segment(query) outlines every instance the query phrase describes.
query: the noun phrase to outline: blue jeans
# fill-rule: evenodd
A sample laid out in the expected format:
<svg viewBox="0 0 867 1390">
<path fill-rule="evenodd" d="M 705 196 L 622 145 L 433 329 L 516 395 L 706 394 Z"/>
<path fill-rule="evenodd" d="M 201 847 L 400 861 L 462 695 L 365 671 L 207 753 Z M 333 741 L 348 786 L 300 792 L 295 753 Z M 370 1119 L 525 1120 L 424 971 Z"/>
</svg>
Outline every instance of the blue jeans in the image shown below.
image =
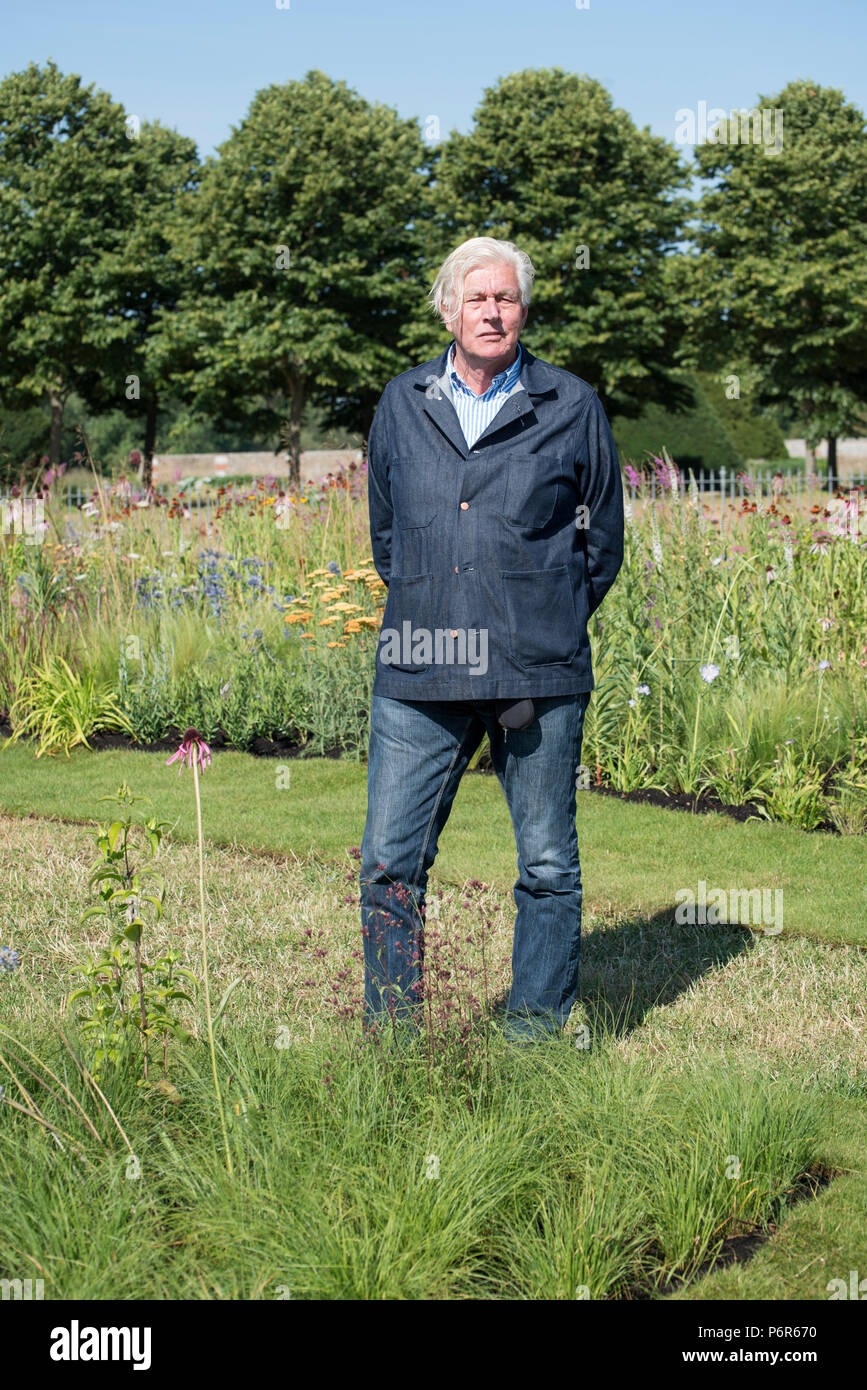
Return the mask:
<svg viewBox="0 0 867 1390">
<path fill-rule="evenodd" d="M 487 730 L 494 768 L 506 796 L 515 835 L 519 876 L 512 890 L 517 910 L 512 957 L 513 980 L 504 1022 L 506 1033 L 518 1037 L 556 1034 L 565 1024 L 577 993 L 582 895 L 576 825 L 576 776 L 580 760 L 583 723 L 591 692 L 534 699 L 536 717 L 526 729 L 505 731 L 497 722 L 494 701 L 413 701 L 373 695 L 369 748 L 367 817 L 361 849 L 360 889 L 365 976 L 365 1026 L 401 1021 L 414 1029 L 421 1023 L 424 902 L 429 870 L 463 773 Z"/>
</svg>

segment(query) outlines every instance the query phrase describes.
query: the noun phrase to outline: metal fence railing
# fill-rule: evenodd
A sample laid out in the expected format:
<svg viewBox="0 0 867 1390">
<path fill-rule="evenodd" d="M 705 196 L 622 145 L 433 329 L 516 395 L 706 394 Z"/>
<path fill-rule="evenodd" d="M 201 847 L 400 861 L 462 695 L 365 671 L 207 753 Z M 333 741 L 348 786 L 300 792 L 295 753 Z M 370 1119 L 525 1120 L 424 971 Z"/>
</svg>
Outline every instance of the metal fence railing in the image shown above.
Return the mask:
<svg viewBox="0 0 867 1390">
<path fill-rule="evenodd" d="M 727 506 L 741 507 L 745 500 L 771 502 L 777 497 L 797 502 L 818 494 L 830 495 L 826 477 L 801 472 L 786 474 L 769 470 L 688 470 L 680 469 L 643 471 L 638 482 L 636 471 L 628 464 L 623 470 L 624 493 L 632 502 L 643 499 L 654 502 L 672 494 L 675 486 L 685 500 L 693 487 L 704 502 L 724 511 Z M 219 502 L 213 486 L 182 491 L 184 506 L 197 515 L 199 521 L 209 525 L 215 517 Z M 54 505 L 59 495 L 70 518 L 83 508 L 100 510 L 93 490 L 75 486 L 54 494 Z M 156 485 L 153 490 L 162 500 L 159 510 L 164 516 L 169 498 L 181 495 L 182 484 L 171 487 L 163 483 Z M 839 479 L 838 490 L 867 489 L 867 474 L 860 472 Z M 143 490 L 132 487 L 123 499 L 125 505 L 134 506 L 146 498 Z M 0 504 L 6 505 L 13 500 L 9 488 L 0 491 Z M 16 499 L 26 504 L 30 499 L 26 497 Z M 259 479 L 252 478 L 249 483 L 254 486 Z"/>
</svg>

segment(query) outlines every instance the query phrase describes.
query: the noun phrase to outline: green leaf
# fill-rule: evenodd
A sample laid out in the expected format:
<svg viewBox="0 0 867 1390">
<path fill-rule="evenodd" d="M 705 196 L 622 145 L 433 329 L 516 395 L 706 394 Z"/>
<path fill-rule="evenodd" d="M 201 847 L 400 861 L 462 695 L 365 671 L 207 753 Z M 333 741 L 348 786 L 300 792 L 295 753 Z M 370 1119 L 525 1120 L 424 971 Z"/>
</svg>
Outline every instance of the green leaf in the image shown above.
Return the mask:
<svg viewBox="0 0 867 1390">
<path fill-rule="evenodd" d="M 91 917 L 98 916 L 108 916 L 107 909 L 99 905 L 95 905 L 85 910 L 79 919 L 80 923 Z"/>
</svg>

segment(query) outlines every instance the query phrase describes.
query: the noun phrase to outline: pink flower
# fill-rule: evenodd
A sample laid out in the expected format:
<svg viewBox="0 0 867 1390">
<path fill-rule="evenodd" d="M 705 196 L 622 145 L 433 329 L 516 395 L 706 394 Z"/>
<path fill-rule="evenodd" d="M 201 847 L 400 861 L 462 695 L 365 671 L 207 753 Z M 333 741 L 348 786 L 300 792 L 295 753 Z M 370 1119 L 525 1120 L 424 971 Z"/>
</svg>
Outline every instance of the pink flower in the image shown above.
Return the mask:
<svg viewBox="0 0 867 1390">
<path fill-rule="evenodd" d="M 641 487 L 642 481 L 641 475 L 631 464 L 627 463 L 624 466 L 624 472 L 629 486 L 637 489 Z"/>
<path fill-rule="evenodd" d="M 197 761 L 203 773 L 211 762 L 211 750 L 199 733 L 194 728 L 188 728 L 176 753 L 166 760 L 166 766 L 180 759 L 179 776 L 185 766 L 192 768 Z"/>
</svg>

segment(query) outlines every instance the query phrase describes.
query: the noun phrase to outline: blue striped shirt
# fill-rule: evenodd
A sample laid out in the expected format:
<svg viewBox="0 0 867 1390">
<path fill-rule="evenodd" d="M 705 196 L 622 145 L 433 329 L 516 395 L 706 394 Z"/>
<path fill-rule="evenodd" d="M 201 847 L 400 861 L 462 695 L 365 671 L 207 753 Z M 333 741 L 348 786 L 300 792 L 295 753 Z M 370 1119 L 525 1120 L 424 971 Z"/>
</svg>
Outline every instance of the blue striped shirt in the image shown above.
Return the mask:
<svg viewBox="0 0 867 1390">
<path fill-rule="evenodd" d="M 490 387 L 482 395 L 477 395 L 460 377 L 454 367 L 455 345 L 453 341 L 447 360 L 447 375 L 451 390 L 450 395 L 469 449 L 486 430 L 505 402 L 515 391 L 524 389 L 519 380 L 522 363 L 522 349 L 519 341 L 516 361 L 503 372 L 494 377 Z"/>
</svg>

